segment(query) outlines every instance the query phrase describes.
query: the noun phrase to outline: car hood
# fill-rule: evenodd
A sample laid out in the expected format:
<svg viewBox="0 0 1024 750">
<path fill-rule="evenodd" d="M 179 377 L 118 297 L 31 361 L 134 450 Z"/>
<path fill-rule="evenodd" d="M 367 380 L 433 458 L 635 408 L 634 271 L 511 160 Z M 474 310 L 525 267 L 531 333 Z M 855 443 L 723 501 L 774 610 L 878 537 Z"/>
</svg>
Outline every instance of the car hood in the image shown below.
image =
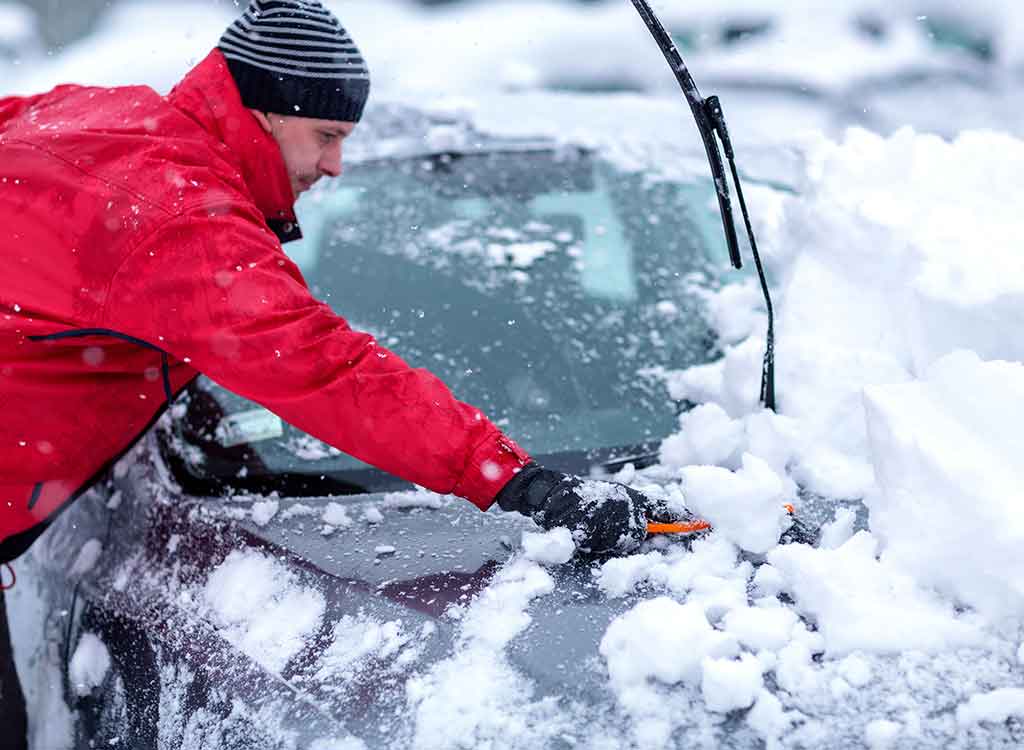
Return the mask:
<svg viewBox="0 0 1024 750">
<path fill-rule="evenodd" d="M 260 496 L 194 497 L 183 494 L 161 462 L 157 436 L 151 435 L 119 465 L 112 482 L 90 491 L 57 520 L 30 553 L 33 578 L 45 581 L 53 605 L 71 605 L 80 631 L 95 631 L 116 657 L 127 632 L 147 641 L 156 659 L 161 701 L 170 701 L 181 718 L 203 711 L 193 686 L 199 682 L 245 707 L 280 746 L 313 747 L 323 738 L 357 737 L 369 747 L 420 746 L 445 716 L 476 713 L 470 737 L 497 737 L 512 716 L 524 731 L 506 736 L 495 747 L 569 746 L 583 735 L 622 731 L 604 724 L 615 703 L 604 666 L 597 659 L 601 639 L 613 619 L 637 602 L 632 595 L 612 600 L 600 591 L 594 576 L 599 560 L 576 557 L 561 564 L 543 565 L 523 553 L 522 535 L 540 531 L 519 514 L 478 510 L 461 499 L 420 491 L 323 498 Z"/>
</svg>

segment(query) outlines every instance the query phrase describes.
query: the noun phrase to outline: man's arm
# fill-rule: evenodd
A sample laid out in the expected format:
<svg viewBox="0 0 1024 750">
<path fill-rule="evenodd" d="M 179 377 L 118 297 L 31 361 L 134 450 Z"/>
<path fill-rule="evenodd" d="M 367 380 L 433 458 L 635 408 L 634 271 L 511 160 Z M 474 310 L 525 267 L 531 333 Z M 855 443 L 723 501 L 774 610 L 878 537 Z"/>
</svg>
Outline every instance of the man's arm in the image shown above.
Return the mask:
<svg viewBox="0 0 1024 750">
<path fill-rule="evenodd" d="M 355 331 L 325 304 L 313 298 L 294 263 L 283 252 L 275 236 L 245 208 L 200 209 L 166 224 L 126 258 L 112 280 L 102 325 L 148 341 L 194 367 L 233 392 L 257 402 L 300 429 L 364 461 L 431 490 L 463 496 L 482 509 L 489 507 L 497 493 L 530 458 L 477 409 L 456 399 L 440 380 L 426 370 L 413 368 L 367 334 Z"/>
</svg>

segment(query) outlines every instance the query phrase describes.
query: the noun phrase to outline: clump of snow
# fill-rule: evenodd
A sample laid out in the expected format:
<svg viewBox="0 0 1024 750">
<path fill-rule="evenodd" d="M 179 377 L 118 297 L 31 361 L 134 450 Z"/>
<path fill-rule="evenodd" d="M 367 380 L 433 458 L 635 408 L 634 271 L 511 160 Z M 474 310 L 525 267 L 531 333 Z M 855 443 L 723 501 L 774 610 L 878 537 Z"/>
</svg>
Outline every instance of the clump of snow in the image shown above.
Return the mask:
<svg viewBox="0 0 1024 750">
<path fill-rule="evenodd" d="M 489 243 L 485 252 L 493 265 L 503 265 L 507 264 L 517 268 L 527 268 L 536 260 L 557 249 L 557 245 L 551 242 L 543 241 L 525 242 Z"/>
<path fill-rule="evenodd" d="M 762 667 L 758 659 L 748 653 L 742 653 L 739 660 L 705 657 L 702 663 L 702 674 L 701 689 L 707 709 L 711 711 L 724 712 L 750 707 L 755 701 L 763 686 Z"/>
<path fill-rule="evenodd" d="M 762 312 L 762 292 L 757 278 L 751 278 L 742 282 L 729 284 L 714 292 L 701 291 L 698 286 L 697 291 L 705 297 L 705 310 L 712 326 L 718 334 L 721 342 L 727 344 L 734 344 L 764 330 L 767 320 L 766 313 Z"/>
<path fill-rule="evenodd" d="M 841 145 L 823 141 L 808 144 L 808 172 L 798 195 L 784 199 L 779 229 L 765 245 L 781 282 L 776 290 L 778 380 L 780 409 L 798 425 L 792 459 L 792 477 L 811 490 L 830 497 L 863 498 L 875 485 L 875 452 L 869 444 L 861 393 L 864 386 L 908 383 L 944 354 L 966 345 L 984 358 L 1020 359 L 1024 354 L 1017 336 L 999 333 L 1020 330 L 1023 284 L 1011 232 L 1012 197 L 1022 191 L 1016 177 L 1024 158 L 1024 143 L 1001 136 L 967 132 L 950 143 L 904 130 L 887 139 L 853 129 Z M 667 376 L 672 395 L 720 405 L 731 418 L 745 420 L 756 408 L 763 343 L 760 332 L 730 347 L 721 361 Z M 997 147 L 1003 155 L 997 167 L 981 152 Z M 989 200 L 994 192 L 1005 200 Z"/>
<path fill-rule="evenodd" d="M 369 505 L 371 506 L 366 507 L 364 511 L 363 517 L 366 522 L 372 524 L 379 524 L 383 522 L 384 518 L 382 513 L 377 506 Z"/>
<path fill-rule="evenodd" d="M 123 499 L 123 492 L 120 490 L 116 490 L 111 495 L 105 506 L 111 510 L 118 510 Z"/>
<path fill-rule="evenodd" d="M 324 597 L 320 592 L 302 585 L 296 575 L 275 559 L 253 550 L 240 551 L 235 550 L 211 573 L 202 591 L 202 598 L 214 622 L 228 640 L 250 657 L 271 671 L 279 673 L 291 657 L 301 649 L 305 640 L 319 628 L 326 606 Z"/>
<path fill-rule="evenodd" d="M 734 656 L 737 652 L 737 645 L 734 639 L 712 627 L 700 605 L 693 602 L 682 604 L 664 595 L 641 602 L 627 612 L 613 620 L 601 641 L 599 651 L 606 661 L 612 685 L 621 696 L 636 690 L 642 691 L 648 680 L 656 680 L 668 684 L 684 681 L 694 684 L 700 680 L 702 660 L 706 656 Z M 636 658 L 639 653 L 656 654 L 658 658 Z"/>
<path fill-rule="evenodd" d="M 80 638 L 69 664 L 69 682 L 76 695 L 85 696 L 102 684 L 110 668 L 111 660 L 109 653 L 104 643 L 96 634 L 89 632 L 84 632 Z"/>
<path fill-rule="evenodd" d="M 753 588 L 755 593 L 765 597 L 772 597 L 777 595 L 785 588 L 785 581 L 780 571 L 770 564 L 763 564 L 757 568 L 752 579 Z"/>
<path fill-rule="evenodd" d="M 321 520 L 326 524 L 333 527 L 337 527 L 346 528 L 352 525 L 353 521 L 348 514 L 346 506 L 335 502 L 328 502 L 321 515 Z"/>
<path fill-rule="evenodd" d="M 741 547 L 755 553 L 764 553 L 776 545 L 787 523 L 784 503 L 787 498 L 787 488 L 781 477 L 763 460 L 748 453 L 743 455 L 741 468 L 736 473 L 716 466 L 689 466 L 682 470 L 688 504 L 692 510 L 710 522 L 716 531 L 723 534 Z"/>
<path fill-rule="evenodd" d="M 522 544 L 525 556 L 529 559 L 542 564 L 559 565 L 568 561 L 575 552 L 575 544 L 571 533 L 567 528 L 558 527 L 549 531 L 541 533 L 524 532 L 522 538 Z"/>
<path fill-rule="evenodd" d="M 272 518 L 276 515 L 279 509 L 279 501 L 275 500 L 264 500 L 255 502 L 251 505 L 251 514 L 253 522 L 262 527 L 269 523 Z"/>
<path fill-rule="evenodd" d="M 660 459 L 663 464 L 681 467 L 693 464 L 720 465 L 735 468 L 738 463 L 744 432 L 743 424 L 738 420 L 731 419 L 719 404 L 709 403 L 697 407 L 679 416 L 680 432 L 663 440 L 660 450 Z"/>
</svg>

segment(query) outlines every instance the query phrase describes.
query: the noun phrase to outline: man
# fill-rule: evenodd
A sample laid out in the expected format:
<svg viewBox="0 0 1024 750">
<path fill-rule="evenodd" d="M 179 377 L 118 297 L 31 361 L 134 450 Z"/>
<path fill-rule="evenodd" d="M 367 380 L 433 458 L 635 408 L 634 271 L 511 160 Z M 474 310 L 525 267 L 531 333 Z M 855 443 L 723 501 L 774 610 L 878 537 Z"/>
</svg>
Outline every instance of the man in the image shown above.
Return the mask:
<svg viewBox="0 0 1024 750">
<path fill-rule="evenodd" d="M 462 496 L 484 511 L 492 505 L 528 514 L 544 527 L 567 526 L 583 551 L 628 551 L 644 540 L 647 515 L 663 514 L 654 502 L 621 484 L 591 483 L 541 467 L 478 410 L 457 400 L 436 377 L 408 365 L 314 298 L 280 243 L 300 237 L 292 203 L 320 177 L 341 175 L 343 143 L 359 122 L 369 93 L 369 72 L 355 44 L 336 18 L 315 0 L 257 0 L 226 30 L 217 47 L 164 98 L 147 87 L 93 88 L 65 85 L 43 95 L 0 99 L 0 414 L 0 562 L 20 556 L 53 519 L 112 465 L 199 373 L 262 405 L 297 427 L 354 456 L 431 490 Z M 4 674 L 5 643 L 0 642 L 0 675 Z M 23 727 L 22 713 L 6 724 Z M 0 687 L 16 698 L 16 684 Z"/>
</svg>

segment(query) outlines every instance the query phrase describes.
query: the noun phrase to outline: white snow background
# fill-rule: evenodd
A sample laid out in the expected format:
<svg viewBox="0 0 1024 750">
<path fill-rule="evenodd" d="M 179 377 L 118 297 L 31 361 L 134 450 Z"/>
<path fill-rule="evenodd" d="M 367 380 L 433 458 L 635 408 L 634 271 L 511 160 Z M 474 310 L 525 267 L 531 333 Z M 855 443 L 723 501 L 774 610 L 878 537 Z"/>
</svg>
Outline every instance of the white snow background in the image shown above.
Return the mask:
<svg viewBox="0 0 1024 750">
<path fill-rule="evenodd" d="M 1017 212 L 1024 201 L 1024 142 L 1012 135 L 1018 123 L 995 120 L 946 140 L 906 128 L 880 135 L 859 128 L 827 136 L 788 128 L 784 111 L 753 126 L 731 122 L 749 141 L 792 144 L 803 156 L 803 173 L 791 176 L 795 193 L 752 187 L 747 194 L 777 303 L 778 415 L 757 406 L 765 319 L 754 281 L 742 278 L 707 299 L 707 312 L 727 348 L 720 362 L 665 375 L 672 395 L 699 403 L 662 446 L 660 467 L 618 476 L 638 488 L 680 485 L 691 508 L 715 523 L 716 531 L 687 550 L 657 541 L 635 555 L 606 561 L 594 575 L 609 600 L 639 592 L 641 600 L 609 625 L 596 654 L 636 747 L 667 747 L 698 711 L 715 717 L 735 710 L 768 747 L 857 745 L 866 747 L 987 746 L 986 730 L 1023 715 L 1024 515 L 1020 512 L 1024 445 L 1024 269 Z M 432 13 L 380 1 L 332 3 L 370 60 L 378 95 L 421 103 L 453 98 L 496 129 L 581 134 L 600 144 L 627 141 L 634 123 L 627 108 L 617 123 L 547 120 L 536 110 L 517 123 L 488 108 L 493 87 L 528 94 L 543 85 L 615 74 L 666 99 L 654 106 L 675 107 L 662 60 L 630 7 L 479 3 Z M 462 613 L 457 651 L 448 659 L 410 677 L 406 691 L 416 747 L 542 747 L 574 728 L 557 706 L 531 699 L 530 687 L 503 656 L 506 645 L 530 626 L 529 604 L 553 590 L 548 567 L 567 560 L 564 534 L 534 534 Z M 957 57 L 928 54 L 912 24 L 930 12 L 962 12 L 954 2 L 905 3 L 780 4 L 777 31 L 748 48 L 703 51 L 688 60 L 696 78 L 748 71 L 841 92 L 855 75 L 912 64 L 957 65 Z M 53 56 L 28 54 L 3 68 L 1 94 L 32 92 L 63 80 L 107 84 L 147 82 L 164 91 L 212 46 L 231 14 L 227 4 L 118 4 L 93 36 Z M 256 553 L 234 554 L 192 596 L 232 643 L 270 670 L 279 669 L 323 619 L 323 601 Z M 841 502 L 818 547 L 775 546 L 785 501 L 800 504 L 796 487 Z M 42 671 L 25 680 L 33 711 L 33 748 L 48 750 L 69 746 L 72 718 Z M 994 65 L 1007 76 L 1020 64 L 1024 17 L 1014 3 L 978 3 L 968 20 L 1002 39 Z M 344 671 L 363 655 L 404 646 L 400 624 L 339 622 L 335 639 L 351 648 L 333 653 L 323 669 Z M 99 684 L 110 663 L 105 646 L 92 634 L 82 638 L 70 664 L 75 690 Z M 868 48 L 836 20 L 853 6 L 895 18 L 892 38 Z M 502 718 L 502 702 L 511 693 L 534 712 L 536 723 L 522 726 Z M 714 19 L 716 3 L 659 4 L 666 20 L 691 14 Z M 321 518 L 327 526 L 346 526 L 354 520 L 333 510 Z M 854 513 L 861 503 L 868 509 L 868 528 L 854 532 Z M 237 581 L 267 581 L 264 586 L 239 596 Z M 739 550 L 765 555 L 763 566 L 740 560 Z M 770 4 L 747 1 L 738 7 L 765 14 Z M 260 517 L 271 522 L 278 505 L 262 504 Z M 12 609 L 33 604 L 15 588 Z M 387 522 L 376 509 L 360 521 Z"/>
</svg>

